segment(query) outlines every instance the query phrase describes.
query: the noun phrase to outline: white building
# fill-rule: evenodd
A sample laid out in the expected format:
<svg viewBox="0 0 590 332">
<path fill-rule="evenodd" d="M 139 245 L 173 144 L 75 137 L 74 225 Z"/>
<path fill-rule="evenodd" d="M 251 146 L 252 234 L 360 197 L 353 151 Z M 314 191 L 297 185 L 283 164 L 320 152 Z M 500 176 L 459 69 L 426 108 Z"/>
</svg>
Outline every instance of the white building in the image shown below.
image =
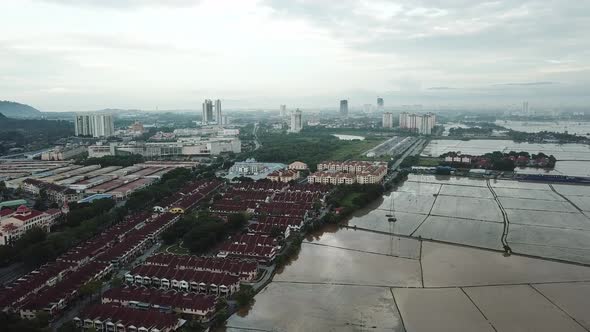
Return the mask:
<svg viewBox="0 0 590 332">
<path fill-rule="evenodd" d="M 103 145 L 104 144 L 98 143 L 95 145 L 90 145 L 87 149 L 89 158 L 102 158 L 100 157 L 115 155 L 115 149 L 116 143 Z"/>
<path fill-rule="evenodd" d="M 159 142 L 137 143 L 122 144 L 115 147 L 115 154 L 139 154 L 145 157 L 180 156 L 184 156 L 199 155 L 203 156 L 210 155 L 217 155 L 228 152 L 241 153 L 241 140 L 237 137 L 213 137 L 214 138 L 188 140 L 172 142 Z"/>
<path fill-rule="evenodd" d="M 286 105 L 280 105 L 280 116 L 282 117 L 286 116 L 287 113 L 285 112 L 287 112 Z"/>
<path fill-rule="evenodd" d="M 307 170 L 309 169 L 308 165 L 304 163 L 299 161 L 296 161 L 288 165 L 288 169 L 302 171 Z"/>
<path fill-rule="evenodd" d="M 297 110 L 291 113 L 291 123 L 290 132 L 295 133 L 299 133 L 302 129 L 303 128 L 302 121 L 302 113 L 298 108 Z"/>
<path fill-rule="evenodd" d="M 78 136 L 92 136 L 93 130 L 92 126 L 91 115 L 77 115 L 76 114 L 74 123 L 75 125 L 75 135 Z"/>
<path fill-rule="evenodd" d="M 399 125 L 401 129 L 407 129 L 418 132 L 419 134 L 428 135 L 432 135 L 432 130 L 436 124 L 436 115 L 432 113 L 429 113 L 421 115 L 414 114 L 410 114 L 406 112 L 402 112 L 399 116 Z"/>
<path fill-rule="evenodd" d="M 203 102 L 202 107 L 202 125 L 206 125 L 213 121 L 213 104 L 211 100 L 207 99 Z"/>
<path fill-rule="evenodd" d="M 392 113 L 388 112 L 386 112 L 383 114 L 383 118 L 382 120 L 383 124 L 383 128 L 393 128 L 393 117 Z"/>
<path fill-rule="evenodd" d="M 78 136 L 109 137 L 114 136 L 114 125 L 113 116 L 109 114 L 85 114 L 83 115 L 76 115 L 74 123 L 75 123 L 75 135 Z"/>
<path fill-rule="evenodd" d="M 55 209 L 51 209 L 44 212 L 32 210 L 23 205 L 21 205 L 12 213 L 4 218 L 0 221 L 0 245 L 8 245 L 21 236 L 27 231 L 34 227 L 38 227 L 44 230 L 48 231 L 55 221 L 62 213 L 60 210 Z"/>
<path fill-rule="evenodd" d="M 217 99 L 215 102 L 215 107 L 216 115 L 215 120 L 217 124 L 217 125 L 221 125 L 223 122 L 222 115 L 221 100 Z"/>
<path fill-rule="evenodd" d="M 43 152 L 41 156 L 41 160 L 52 161 L 50 160 L 58 161 L 70 159 L 75 156 L 83 153 L 87 151 L 85 146 L 74 145 L 72 146 L 58 146 L 51 150 Z"/>
<path fill-rule="evenodd" d="M 340 103 L 340 115 L 343 117 L 347 117 L 348 115 L 348 100 L 341 100 Z"/>
</svg>

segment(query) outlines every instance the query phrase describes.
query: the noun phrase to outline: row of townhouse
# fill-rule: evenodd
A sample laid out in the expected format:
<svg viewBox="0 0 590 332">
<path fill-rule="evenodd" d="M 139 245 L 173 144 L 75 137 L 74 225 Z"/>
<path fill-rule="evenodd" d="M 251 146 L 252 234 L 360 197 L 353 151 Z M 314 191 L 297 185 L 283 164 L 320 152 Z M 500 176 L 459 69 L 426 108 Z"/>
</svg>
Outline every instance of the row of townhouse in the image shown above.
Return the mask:
<svg viewBox="0 0 590 332">
<path fill-rule="evenodd" d="M 198 271 L 186 269 L 145 265 L 140 265 L 125 275 L 125 281 L 129 284 L 134 284 L 137 286 L 141 286 L 165 289 L 173 289 L 186 292 L 193 292 L 218 296 L 228 296 L 238 291 L 240 287 L 240 277 L 224 273 L 205 271 Z"/>
<path fill-rule="evenodd" d="M 54 265 L 63 267 L 60 271 L 55 271 L 53 276 L 49 275 L 41 287 L 33 288 L 34 292 L 21 293 L 13 292 L 0 292 L 0 302 L 3 308 L 14 311 L 20 310 L 22 318 L 33 319 L 38 311 L 45 311 L 52 315 L 59 314 L 77 294 L 79 287 L 90 280 L 101 278 L 113 269 L 113 262 L 117 263 L 127 261 L 140 254 L 152 244 L 160 233 L 175 222 L 180 217 L 167 213 L 162 215 L 152 216 L 144 214 L 139 214 L 132 216 L 125 221 L 105 231 L 91 240 L 80 246 L 72 249 L 58 258 Z M 18 288 L 18 282 L 10 286 Z"/>
<path fill-rule="evenodd" d="M 179 192 L 162 201 L 158 206 L 154 206 L 154 211 L 159 213 L 168 211 L 177 214 L 183 214 L 188 210 L 193 208 L 204 199 L 223 185 L 223 183 L 217 180 L 209 181 L 202 180 L 189 183 L 179 190 Z"/>
<path fill-rule="evenodd" d="M 348 185 L 356 183 L 356 175 L 349 173 L 339 173 L 332 171 L 319 171 L 311 174 L 307 177 L 308 183 L 313 183 L 326 184 L 339 185 L 344 184 Z"/>
<path fill-rule="evenodd" d="M 172 290 L 157 290 L 140 287 L 128 287 L 124 288 L 113 288 L 108 290 L 102 294 L 101 302 L 104 304 L 117 304 L 124 307 L 143 309 L 152 309 L 164 312 L 170 312 L 189 315 L 194 317 L 201 322 L 210 320 L 215 311 L 217 300 L 215 296 L 195 293 L 189 293 Z"/>
<path fill-rule="evenodd" d="M 277 247 L 267 247 L 255 245 L 251 245 L 240 243 L 227 242 L 222 245 L 217 255 L 219 257 L 225 258 L 226 257 L 236 257 L 248 259 L 254 259 L 259 262 L 263 264 L 270 264 L 276 257 L 278 252 Z"/>
<path fill-rule="evenodd" d="M 75 202 L 83 198 L 83 194 L 79 193 L 74 190 L 64 186 L 59 185 L 52 183 L 45 182 L 40 180 L 30 178 L 26 179 L 22 182 L 22 189 L 26 192 L 34 195 L 38 195 L 41 191 L 41 190 L 45 190 L 50 200 L 60 204 Z"/>
<path fill-rule="evenodd" d="M 96 259 L 105 262 L 109 262 L 118 266 L 129 262 L 140 255 L 157 242 L 159 235 L 180 219 L 180 216 L 169 213 L 163 213 L 147 221 L 130 233 L 131 235 L 123 239 L 117 244 L 100 254 Z"/>
<path fill-rule="evenodd" d="M 80 330 L 85 331 L 92 330 L 100 332 L 171 332 L 181 328 L 184 322 L 173 314 L 160 312 L 156 310 L 149 310 L 129 308 L 111 304 L 96 304 L 88 307 L 81 311 L 73 320 L 75 324 Z"/>
<path fill-rule="evenodd" d="M 313 183 L 324 184 L 340 185 L 343 184 L 348 185 L 356 183 L 363 184 L 374 184 L 381 183 L 383 179 L 387 174 L 387 166 L 381 165 L 372 165 L 354 173 L 342 171 L 325 170 L 316 172 L 308 176 L 308 183 L 315 184 Z"/>
<path fill-rule="evenodd" d="M 354 174 L 362 172 L 366 169 L 375 166 L 383 166 L 387 167 L 387 163 L 383 162 L 357 161 L 326 161 L 318 164 L 317 167 L 317 171 L 345 172 Z"/>
<path fill-rule="evenodd" d="M 214 257 L 202 257 L 187 255 L 181 255 L 162 253 L 149 256 L 144 263 L 144 265 L 150 265 L 175 268 L 180 269 L 186 269 L 198 271 L 206 271 L 220 273 L 224 273 L 239 277 L 241 282 L 250 282 L 256 278 L 258 267 L 258 263 L 252 260 L 234 259 L 226 259 Z"/>
<path fill-rule="evenodd" d="M 75 271 L 70 273 L 63 277 L 61 281 L 52 286 L 45 287 L 19 304 L 18 308 L 21 318 L 28 319 L 33 319 L 37 317 L 37 313 L 42 312 L 46 312 L 51 318 L 61 312 L 72 302 L 79 297 L 79 291 L 80 287 L 90 281 L 101 279 L 112 271 L 112 265 L 106 263 L 92 262 L 87 264 Z"/>
<path fill-rule="evenodd" d="M 144 222 L 149 215 L 139 213 L 129 217 L 124 221 L 110 228 L 79 246 L 75 247 L 58 257 L 55 262 L 49 263 L 33 271 L 0 289 L 0 309 L 6 311 L 18 311 L 17 308 L 29 298 L 36 297 L 41 290 L 45 292 L 58 284 L 77 271 L 93 265 L 89 265 L 95 257 L 109 248 L 117 241 L 119 241 L 128 233 L 136 229 L 135 227 Z M 29 313 L 25 316 L 29 317 L 33 315 Z"/>
<path fill-rule="evenodd" d="M 13 282 L 0 289 L 0 309 L 4 311 L 17 307 L 19 303 L 26 299 L 30 295 L 35 294 L 44 288 L 53 286 L 64 278 L 64 276 L 73 271 L 78 267 L 74 264 L 62 262 L 53 262 L 44 265 L 37 269 L 19 278 Z"/>
</svg>

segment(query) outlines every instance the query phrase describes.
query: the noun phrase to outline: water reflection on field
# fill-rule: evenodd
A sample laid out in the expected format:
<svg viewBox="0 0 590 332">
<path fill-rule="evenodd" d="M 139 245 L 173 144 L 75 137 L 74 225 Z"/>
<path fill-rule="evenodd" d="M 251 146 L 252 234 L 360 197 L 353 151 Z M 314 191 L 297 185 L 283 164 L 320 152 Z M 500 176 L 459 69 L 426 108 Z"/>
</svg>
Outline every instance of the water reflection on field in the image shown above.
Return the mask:
<svg viewBox="0 0 590 332">
<path fill-rule="evenodd" d="M 563 133 L 567 132 L 570 134 L 574 134 L 582 136 L 590 136 L 590 122 L 566 121 L 551 121 L 553 122 L 545 121 L 506 121 L 498 120 L 495 124 L 517 131 L 535 133 L 543 131 L 547 131 Z"/>
<path fill-rule="evenodd" d="M 479 155 L 496 151 L 499 151 L 507 153 L 511 151 L 525 151 L 532 154 L 542 152 L 548 155 L 553 155 L 559 160 L 590 160 L 590 146 L 583 144 L 559 144 L 545 143 L 541 144 L 537 143 L 518 143 L 511 140 L 475 140 L 432 140 L 423 151 L 421 155 L 436 157 L 448 152 L 460 152 L 464 154 Z"/>
<path fill-rule="evenodd" d="M 227 331 L 357 331 L 361 330 L 390 331 L 509 331 L 513 330 L 542 331 L 582 331 L 589 328 L 590 268 L 558 261 L 536 258 L 543 257 L 590 264 L 590 219 L 584 213 L 590 193 L 590 186 L 553 185 L 500 180 L 489 183 L 505 209 L 509 221 L 508 242 L 514 252 L 528 255 L 503 256 L 501 240 L 504 224 L 499 206 L 485 180 L 440 176 L 410 176 L 407 181 L 366 208 L 355 213 L 345 224 L 353 229 L 345 229 L 331 226 L 306 237 L 299 253 L 285 268 L 277 272 L 272 282 L 258 295 L 252 308 L 232 316 L 227 323 Z M 392 198 L 396 223 L 388 222 L 392 207 Z M 510 306 L 510 313 L 503 313 L 505 306 Z"/>
<path fill-rule="evenodd" d="M 392 294 L 388 288 L 356 286 L 280 283 L 272 282 L 256 298 L 256 303 L 246 316 L 234 315 L 228 320 L 226 331 L 245 331 L 249 329 L 257 331 L 359 331 L 365 330 L 376 331 L 404 331 L 399 314 L 394 303 Z"/>
</svg>

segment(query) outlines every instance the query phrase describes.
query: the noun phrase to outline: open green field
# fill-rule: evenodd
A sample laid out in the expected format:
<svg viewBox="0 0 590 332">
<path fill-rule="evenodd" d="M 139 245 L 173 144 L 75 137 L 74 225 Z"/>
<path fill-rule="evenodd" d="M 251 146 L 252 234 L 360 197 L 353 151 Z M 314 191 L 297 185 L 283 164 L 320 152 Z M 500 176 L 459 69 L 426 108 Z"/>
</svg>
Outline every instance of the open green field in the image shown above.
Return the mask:
<svg viewBox="0 0 590 332">
<path fill-rule="evenodd" d="M 363 153 L 386 140 L 386 137 L 370 137 L 364 140 L 341 140 L 331 134 L 308 132 L 302 132 L 298 134 L 272 134 L 266 133 L 260 137 L 262 147 L 258 150 L 246 154 L 241 158 L 252 157 L 260 161 L 269 162 L 273 162 L 290 163 L 294 161 L 301 161 L 308 164 L 313 171 L 318 163 L 327 160 L 338 160 L 357 159 L 361 158 Z"/>
<path fill-rule="evenodd" d="M 357 158 L 361 157 L 363 153 L 367 151 L 385 141 L 385 139 L 368 139 L 366 140 L 348 141 L 345 146 L 341 146 L 334 150 L 329 153 L 330 157 L 329 159 L 336 160 L 345 160 L 353 158 Z"/>
</svg>

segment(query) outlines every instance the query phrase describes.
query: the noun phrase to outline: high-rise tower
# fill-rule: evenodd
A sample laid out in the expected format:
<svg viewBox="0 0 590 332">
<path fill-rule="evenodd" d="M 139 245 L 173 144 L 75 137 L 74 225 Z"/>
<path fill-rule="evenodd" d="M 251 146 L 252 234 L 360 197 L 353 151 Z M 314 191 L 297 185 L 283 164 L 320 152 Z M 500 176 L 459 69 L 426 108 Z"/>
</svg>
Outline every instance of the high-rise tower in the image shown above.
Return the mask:
<svg viewBox="0 0 590 332">
<path fill-rule="evenodd" d="M 341 100 L 340 103 L 340 115 L 344 117 L 347 117 L 348 115 L 348 100 Z"/>
<path fill-rule="evenodd" d="M 291 113 L 291 125 L 290 132 L 295 133 L 299 133 L 302 129 L 302 113 L 298 108 L 297 110 Z"/>
<path fill-rule="evenodd" d="M 215 102 L 215 110 L 216 114 L 215 121 L 217 124 L 217 125 L 221 125 L 222 123 L 222 115 L 221 100 L 217 99 Z"/>
<path fill-rule="evenodd" d="M 211 100 L 207 99 L 203 102 L 202 107 L 202 125 L 206 125 L 213 121 L 213 104 Z"/>
</svg>

